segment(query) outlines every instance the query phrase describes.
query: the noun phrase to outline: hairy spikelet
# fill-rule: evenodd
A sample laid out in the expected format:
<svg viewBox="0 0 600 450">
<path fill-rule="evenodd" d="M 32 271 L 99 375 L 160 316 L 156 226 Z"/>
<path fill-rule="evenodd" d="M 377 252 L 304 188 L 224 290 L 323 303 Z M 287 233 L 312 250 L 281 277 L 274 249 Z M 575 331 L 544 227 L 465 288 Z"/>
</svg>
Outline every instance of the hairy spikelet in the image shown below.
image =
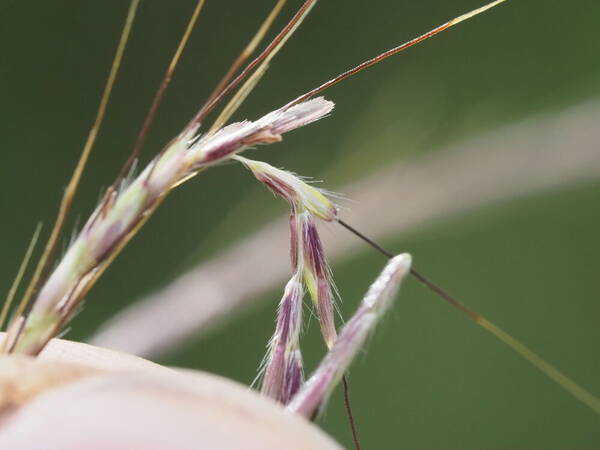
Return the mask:
<svg viewBox="0 0 600 450">
<path fill-rule="evenodd" d="M 402 254 L 391 259 L 375 282 L 372 284 L 357 310 L 351 318 L 345 325 L 330 350 L 321 363 L 288 405 L 288 410 L 309 417 L 326 401 L 332 390 L 339 381 L 355 356 L 364 346 L 365 340 L 374 329 L 395 297 L 402 281 L 409 272 L 412 260 L 410 255 Z"/>
<path fill-rule="evenodd" d="M 21 353 L 37 354 L 45 344 L 63 325 L 106 266 L 159 204 L 172 188 L 204 168 L 221 162 L 251 146 L 281 141 L 281 134 L 305 125 L 326 115 L 332 110 L 334 104 L 321 98 L 317 98 L 295 106 L 276 110 L 253 122 L 249 121 L 231 124 L 212 134 L 196 137 L 197 128 L 186 129 L 175 139 L 146 168 L 140 175 L 120 192 L 109 188 L 103 199 L 54 271 L 40 290 L 20 337 L 14 344 L 14 350 Z"/>
</svg>

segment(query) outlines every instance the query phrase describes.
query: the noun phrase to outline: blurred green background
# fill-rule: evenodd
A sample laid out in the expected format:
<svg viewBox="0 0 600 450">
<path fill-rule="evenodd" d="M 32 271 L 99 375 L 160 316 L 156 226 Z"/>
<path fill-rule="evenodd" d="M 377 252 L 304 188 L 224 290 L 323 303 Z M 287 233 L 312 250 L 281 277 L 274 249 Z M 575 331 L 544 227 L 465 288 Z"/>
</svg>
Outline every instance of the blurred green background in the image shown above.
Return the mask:
<svg viewBox="0 0 600 450">
<path fill-rule="evenodd" d="M 337 103 L 334 115 L 317 125 L 291 134 L 280 144 L 259 149 L 255 157 L 325 181 L 332 189 L 379 169 L 391 161 L 407 160 L 421 152 L 444 151 L 445 146 L 542 113 L 554 113 L 581 102 L 595 100 L 600 86 L 600 61 L 598 57 L 600 4 L 594 1 L 510 0 L 506 4 L 425 43 L 329 91 L 326 96 Z M 403 288 L 401 297 L 351 371 L 353 405 L 364 449 L 597 449 L 600 443 L 599 418 L 497 341 L 411 280 Z M 422 271 L 565 371 L 590 390 L 600 394 L 598 271 L 600 212 L 597 207 L 600 179 L 479 208 L 386 240 L 387 247 L 413 252 Z M 95 1 L 81 0 L 27 1 L 0 1 L 0 132 L 3 149 L 1 187 L 3 257 L 0 261 L 0 286 L 7 290 L 37 220 L 49 224 L 91 123 L 127 8 L 126 0 Z M 237 166 L 227 165 L 207 172 L 173 194 L 97 285 L 67 337 L 84 340 L 120 308 L 170 281 L 185 269 L 212 256 L 287 210 Z M 479 0 L 371 0 L 321 1 L 236 117 L 256 118 L 350 66 L 481 4 Z M 112 102 L 73 211 L 84 220 L 94 206 L 102 187 L 109 184 L 131 149 L 139 126 L 195 2 L 190 0 L 173 2 L 144 0 L 141 7 Z M 271 7 L 273 1 L 209 0 L 149 138 L 142 160 L 147 161 L 192 115 Z M 248 384 L 254 377 L 273 323 L 274 311 L 281 289 L 276 287 L 258 306 L 248 309 L 220 329 L 187 343 L 159 362 L 215 372 Z M 343 316 L 347 318 L 382 265 L 380 257 L 366 249 L 332 264 L 341 295 Z M 346 447 L 351 443 L 340 394 L 336 392 L 320 425 Z M 308 369 L 312 368 L 324 352 L 314 323 L 303 340 Z M 276 26 L 280 27 L 300 2 L 292 0 Z"/>
</svg>

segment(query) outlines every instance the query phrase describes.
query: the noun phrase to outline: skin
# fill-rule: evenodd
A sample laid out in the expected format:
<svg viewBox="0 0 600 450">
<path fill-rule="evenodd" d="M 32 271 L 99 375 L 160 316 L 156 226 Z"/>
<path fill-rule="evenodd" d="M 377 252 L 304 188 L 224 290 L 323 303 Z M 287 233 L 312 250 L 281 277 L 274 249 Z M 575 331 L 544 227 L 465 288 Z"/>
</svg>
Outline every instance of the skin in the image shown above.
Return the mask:
<svg viewBox="0 0 600 450">
<path fill-rule="evenodd" d="M 185 449 L 337 449 L 342 448 L 314 425 L 300 417 L 285 413 L 281 407 L 243 386 L 218 376 L 196 371 L 171 369 L 134 356 L 84 344 L 54 339 L 38 358 L 6 356 L 0 358 L 0 448 L 73 450 L 82 448 L 110 450 L 135 448 L 145 450 L 172 448 Z"/>
</svg>

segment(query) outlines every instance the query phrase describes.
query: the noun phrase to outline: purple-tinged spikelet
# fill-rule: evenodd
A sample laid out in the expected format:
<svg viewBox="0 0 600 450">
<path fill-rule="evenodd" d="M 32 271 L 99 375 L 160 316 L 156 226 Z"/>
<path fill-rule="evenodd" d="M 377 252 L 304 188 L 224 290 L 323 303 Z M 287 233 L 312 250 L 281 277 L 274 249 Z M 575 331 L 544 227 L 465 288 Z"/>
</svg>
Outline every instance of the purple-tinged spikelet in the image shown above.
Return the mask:
<svg viewBox="0 0 600 450">
<path fill-rule="evenodd" d="M 281 140 L 281 135 L 288 132 L 311 123 L 327 115 L 334 108 L 334 103 L 319 97 L 286 109 L 285 107 L 274 111 L 253 122 L 247 121 L 229 125 L 212 134 L 204 136 L 196 141 L 189 149 L 193 155 L 195 168 L 217 163 L 253 145 L 277 142 Z"/>
<path fill-rule="evenodd" d="M 294 272 L 298 272 L 300 268 L 299 269 L 299 265 L 303 262 L 299 260 L 302 254 L 302 250 L 299 246 L 301 245 L 301 237 L 300 233 L 301 227 L 297 211 L 292 206 L 292 211 L 290 215 L 289 221 L 290 237 L 290 251 L 291 265 Z"/>
<path fill-rule="evenodd" d="M 318 218 L 325 221 L 332 221 L 337 219 L 338 208 L 321 191 L 308 184 L 296 175 L 290 172 L 275 168 L 269 164 L 239 156 L 232 157 L 241 162 L 252 171 L 256 178 L 268 187 L 272 192 L 288 201 L 298 218 L 298 222 L 291 221 L 292 232 L 292 240 L 296 235 L 299 243 L 291 242 L 292 264 L 295 268 L 298 264 L 298 253 L 296 248 L 302 248 L 304 281 L 314 303 L 320 323 L 321 330 L 327 346 L 331 348 L 336 338 L 336 334 L 334 315 L 334 301 L 332 277 L 325 256 L 323 248 L 314 219 Z"/>
<path fill-rule="evenodd" d="M 288 411 L 300 414 L 306 417 L 311 417 L 326 400 L 349 366 L 355 355 L 363 349 L 366 338 L 373 330 L 385 311 L 390 305 L 396 295 L 402 280 L 409 272 L 411 264 L 411 256 L 407 254 L 402 254 L 391 259 L 375 282 L 372 284 L 356 312 L 343 328 L 331 349 L 317 368 L 295 396 L 287 407 Z"/>
<path fill-rule="evenodd" d="M 263 394 L 283 404 L 287 404 L 300 387 L 303 381 L 303 365 L 299 342 L 302 323 L 302 300 L 303 296 L 302 273 L 303 264 L 301 242 L 299 218 L 293 209 L 290 218 L 290 236 L 292 267 L 294 274 L 286 286 L 284 293 L 279 305 L 274 334 L 269 344 L 269 350 L 264 363 L 264 373 L 261 390 Z"/>
<path fill-rule="evenodd" d="M 287 285 L 279 305 L 275 332 L 271 340 L 269 352 L 266 359 L 261 391 L 265 395 L 285 405 L 295 393 L 303 380 L 302 359 L 299 347 L 299 341 L 302 319 L 302 295 L 303 289 L 299 275 L 294 275 Z"/>
<path fill-rule="evenodd" d="M 336 339 L 337 335 L 334 317 L 334 298 L 332 286 L 332 278 L 330 270 L 326 260 L 323 247 L 318 232 L 316 225 L 312 216 L 309 212 L 305 211 L 301 216 L 302 233 L 304 264 L 304 277 L 305 283 L 315 306 L 319 320 L 322 334 L 326 344 L 330 349 Z"/>
<path fill-rule="evenodd" d="M 161 200 L 175 186 L 190 178 L 200 170 L 232 157 L 236 154 L 253 145 L 281 140 L 281 134 L 310 123 L 328 114 L 333 109 L 333 103 L 319 97 L 289 108 L 284 107 L 274 111 L 253 122 L 249 121 L 231 124 L 214 133 L 195 138 L 196 128 L 187 129 L 174 139 L 146 168 L 140 175 L 121 191 L 109 190 L 101 203 L 91 216 L 58 265 L 41 288 L 15 347 L 16 353 L 37 354 L 63 324 L 106 266 L 159 204 Z"/>
<path fill-rule="evenodd" d="M 300 177 L 291 172 L 276 168 L 264 162 L 253 160 L 240 156 L 236 156 L 232 158 L 238 160 L 251 170 L 255 177 L 275 194 L 290 203 L 293 209 L 300 211 L 306 210 L 319 219 L 326 221 L 332 221 L 337 219 L 338 209 L 334 203 L 327 198 L 322 191 L 312 186 L 306 182 Z"/>
<path fill-rule="evenodd" d="M 290 351 L 288 356 L 286 368 L 285 367 L 284 382 L 282 388 L 282 392 L 280 400 L 282 404 L 287 405 L 299 390 L 304 382 L 304 375 L 302 354 L 299 348 Z"/>
<path fill-rule="evenodd" d="M 334 107 L 334 103 L 330 101 L 326 100 L 322 96 L 288 107 L 284 107 L 271 113 L 263 119 L 270 124 L 271 133 L 278 134 L 282 134 L 297 128 L 307 125 L 324 117 L 332 111 Z"/>
</svg>

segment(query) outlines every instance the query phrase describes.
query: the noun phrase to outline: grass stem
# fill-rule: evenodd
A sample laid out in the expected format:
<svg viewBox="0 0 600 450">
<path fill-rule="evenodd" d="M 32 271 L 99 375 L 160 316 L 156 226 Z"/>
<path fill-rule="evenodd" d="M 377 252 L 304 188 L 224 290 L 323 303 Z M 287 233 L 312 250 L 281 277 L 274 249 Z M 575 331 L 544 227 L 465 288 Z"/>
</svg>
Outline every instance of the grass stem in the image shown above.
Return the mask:
<svg viewBox="0 0 600 450">
<path fill-rule="evenodd" d="M 495 325 L 456 299 L 413 268 L 409 272 L 417 280 L 471 319 L 525 359 L 545 375 L 555 382 L 578 400 L 593 410 L 596 414 L 600 415 L 600 399 L 582 387 L 577 383 L 518 340 Z M 393 254 L 342 220 L 338 220 L 338 223 L 364 241 L 386 257 L 391 258 Z"/>
</svg>

